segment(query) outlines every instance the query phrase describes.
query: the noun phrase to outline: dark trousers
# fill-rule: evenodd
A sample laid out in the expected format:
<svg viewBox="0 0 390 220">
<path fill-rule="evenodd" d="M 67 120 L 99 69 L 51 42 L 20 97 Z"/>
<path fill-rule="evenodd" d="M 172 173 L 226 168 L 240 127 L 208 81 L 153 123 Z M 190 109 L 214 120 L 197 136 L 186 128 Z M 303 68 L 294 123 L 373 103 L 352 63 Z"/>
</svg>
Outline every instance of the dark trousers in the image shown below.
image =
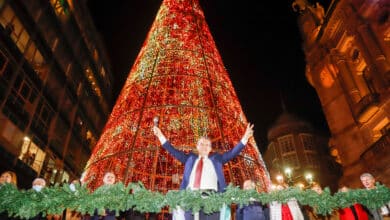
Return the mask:
<svg viewBox="0 0 390 220">
<path fill-rule="evenodd" d="M 201 209 L 199 212 L 199 220 L 219 220 L 220 216 L 220 212 L 216 212 L 208 214 L 205 214 Z M 192 212 L 193 211 L 186 211 L 185 214 L 185 220 L 194 220 L 194 216 Z"/>
</svg>

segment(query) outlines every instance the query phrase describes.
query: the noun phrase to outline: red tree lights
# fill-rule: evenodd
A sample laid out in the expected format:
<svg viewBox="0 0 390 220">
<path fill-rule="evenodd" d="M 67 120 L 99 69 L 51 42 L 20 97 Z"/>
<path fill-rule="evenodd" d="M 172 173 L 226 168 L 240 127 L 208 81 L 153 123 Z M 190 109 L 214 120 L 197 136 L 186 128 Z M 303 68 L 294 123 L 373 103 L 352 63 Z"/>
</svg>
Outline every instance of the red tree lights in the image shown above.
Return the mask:
<svg viewBox="0 0 390 220">
<path fill-rule="evenodd" d="M 152 132 L 153 118 L 159 115 L 159 125 L 161 129 L 174 146 L 189 151 L 194 150 L 197 139 L 204 134 L 212 138 L 214 151 L 226 151 L 232 148 L 240 139 L 245 129 L 247 121 L 228 75 L 205 20 L 204 15 L 197 0 L 164 0 L 144 44 L 132 68 L 100 138 L 87 164 L 84 180 L 88 182 L 88 186 L 93 189 L 101 185 L 104 172 L 108 170 L 114 171 L 118 180 L 125 183 L 141 181 L 147 189 L 163 192 L 173 189 L 178 189 L 182 178 L 183 166 L 174 159 L 164 150 Z M 239 185 L 246 179 L 250 178 L 257 181 L 261 190 L 267 190 L 269 183 L 269 176 L 255 142 L 252 138 L 242 153 L 224 167 L 226 181 Z"/>
</svg>

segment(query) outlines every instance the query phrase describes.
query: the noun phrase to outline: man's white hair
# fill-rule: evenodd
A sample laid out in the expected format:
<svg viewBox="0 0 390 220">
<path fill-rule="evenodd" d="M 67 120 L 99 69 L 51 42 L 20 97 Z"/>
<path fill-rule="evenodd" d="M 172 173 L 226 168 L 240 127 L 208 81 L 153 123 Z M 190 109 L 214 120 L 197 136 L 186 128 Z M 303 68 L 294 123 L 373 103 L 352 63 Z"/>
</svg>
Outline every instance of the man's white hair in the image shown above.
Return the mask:
<svg viewBox="0 0 390 220">
<path fill-rule="evenodd" d="M 364 177 L 374 178 L 374 176 L 372 174 L 368 173 L 364 173 L 360 175 L 360 179 L 362 179 Z"/>
</svg>

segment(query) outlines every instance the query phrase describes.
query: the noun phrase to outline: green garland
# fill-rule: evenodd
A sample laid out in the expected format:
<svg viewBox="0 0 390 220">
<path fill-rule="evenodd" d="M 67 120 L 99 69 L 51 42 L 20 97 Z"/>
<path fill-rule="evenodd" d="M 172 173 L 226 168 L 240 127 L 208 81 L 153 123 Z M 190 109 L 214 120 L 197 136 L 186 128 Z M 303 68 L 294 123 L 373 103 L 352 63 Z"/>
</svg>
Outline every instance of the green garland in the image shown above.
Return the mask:
<svg viewBox="0 0 390 220">
<path fill-rule="evenodd" d="M 144 213 L 148 212 L 157 213 L 161 211 L 161 209 L 169 207 L 174 208 L 178 206 L 185 210 L 192 210 L 195 212 L 202 208 L 207 213 L 218 211 L 224 204 L 248 204 L 253 198 L 265 204 L 275 201 L 284 203 L 291 199 L 295 199 L 302 205 L 306 205 L 310 206 L 315 210 L 317 214 L 324 215 L 329 214 L 334 210 L 350 206 L 357 202 L 369 208 L 379 208 L 390 201 L 390 189 L 383 185 L 377 184 L 376 188 L 372 190 L 360 189 L 351 190 L 347 192 L 341 192 L 331 195 L 330 190 L 326 187 L 321 195 L 311 190 L 301 190 L 297 188 L 290 188 L 280 191 L 276 191 L 268 193 L 258 193 L 252 189 L 252 191 L 242 190 L 238 187 L 229 185 L 225 193 L 209 193 L 206 196 L 198 191 L 183 190 L 179 191 L 174 190 L 170 191 L 164 195 L 160 193 L 147 190 L 142 183 L 132 183 L 126 186 L 120 182 L 111 186 L 103 186 L 91 193 L 88 189 L 83 186 L 76 186 L 76 191 L 72 191 L 68 185 L 48 187 L 44 188 L 40 193 L 33 190 L 19 190 L 12 185 L 8 184 L 0 186 L 0 213 L 7 211 L 10 216 L 22 218 L 31 218 L 43 212 L 43 215 L 52 214 L 61 214 L 67 208 L 74 210 L 83 214 L 92 213 L 97 209 L 100 214 L 107 208 L 118 212 L 132 209 Z"/>
</svg>

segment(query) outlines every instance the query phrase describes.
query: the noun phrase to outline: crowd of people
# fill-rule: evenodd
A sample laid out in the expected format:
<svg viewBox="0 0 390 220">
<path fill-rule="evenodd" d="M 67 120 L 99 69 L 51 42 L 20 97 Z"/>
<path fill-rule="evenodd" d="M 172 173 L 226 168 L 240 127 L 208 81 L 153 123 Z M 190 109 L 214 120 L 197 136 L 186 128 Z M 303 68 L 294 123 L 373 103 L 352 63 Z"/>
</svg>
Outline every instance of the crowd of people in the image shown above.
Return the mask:
<svg viewBox="0 0 390 220">
<path fill-rule="evenodd" d="M 205 213 L 202 209 L 198 212 L 194 213 L 190 210 L 182 211 L 180 207 L 175 207 L 172 217 L 173 220 L 226 220 L 230 219 L 243 220 L 290 220 L 323 219 L 358 220 L 378 220 L 389 219 L 390 206 L 385 206 L 379 209 L 369 209 L 358 203 L 346 208 L 338 210 L 333 214 L 328 216 L 317 215 L 310 207 L 303 207 L 294 199 L 289 200 L 284 204 L 277 202 L 272 202 L 269 204 L 264 204 L 252 198 L 249 204 L 243 205 L 237 205 L 234 215 L 226 214 L 226 210 L 230 212 L 230 209 L 225 208 L 230 204 L 224 205 L 225 209 L 212 213 Z M 184 171 L 182 181 L 180 187 L 181 190 L 198 190 L 206 195 L 211 192 L 220 193 L 224 192 L 227 186 L 223 172 L 223 165 L 239 155 L 246 145 L 248 141 L 253 135 L 253 125 L 249 123 L 241 139 L 235 147 L 224 153 L 211 153 L 212 149 L 211 139 L 207 137 L 200 137 L 196 145 L 196 152 L 187 153 L 178 149 L 173 146 L 159 128 L 157 124 L 154 125 L 152 130 L 164 149 L 184 165 Z M 131 210 L 117 214 L 115 210 L 104 209 L 103 212 L 96 210 L 90 215 L 81 215 L 70 210 L 65 210 L 62 216 L 57 215 L 51 216 L 44 216 L 40 214 L 32 218 L 33 220 L 48 219 L 53 219 L 57 220 L 62 219 L 73 220 L 77 219 L 104 220 L 126 219 L 127 220 L 156 219 L 156 216 L 152 214 L 146 214 Z M 15 173 L 11 171 L 6 171 L 0 175 L 0 186 L 5 183 L 17 185 L 17 177 Z M 363 186 L 368 190 L 376 188 L 374 176 L 368 173 L 364 173 L 360 177 Z M 109 186 L 116 183 L 116 177 L 114 172 L 109 171 L 104 174 L 102 186 Z M 32 189 L 39 192 L 46 186 L 46 181 L 42 178 L 35 178 L 32 183 Z M 242 188 L 245 190 L 256 190 L 256 185 L 255 181 L 248 179 L 243 182 Z M 285 189 L 289 186 L 283 182 L 279 182 L 273 190 L 281 190 Z M 322 188 L 317 184 L 313 184 L 311 189 L 320 194 L 322 193 Z M 0 219 L 14 219 L 7 216 L 7 213 L 0 213 Z M 348 187 L 342 187 L 339 192 L 344 192 L 348 191 Z M 74 186 L 70 185 L 71 190 L 76 190 Z"/>
</svg>

